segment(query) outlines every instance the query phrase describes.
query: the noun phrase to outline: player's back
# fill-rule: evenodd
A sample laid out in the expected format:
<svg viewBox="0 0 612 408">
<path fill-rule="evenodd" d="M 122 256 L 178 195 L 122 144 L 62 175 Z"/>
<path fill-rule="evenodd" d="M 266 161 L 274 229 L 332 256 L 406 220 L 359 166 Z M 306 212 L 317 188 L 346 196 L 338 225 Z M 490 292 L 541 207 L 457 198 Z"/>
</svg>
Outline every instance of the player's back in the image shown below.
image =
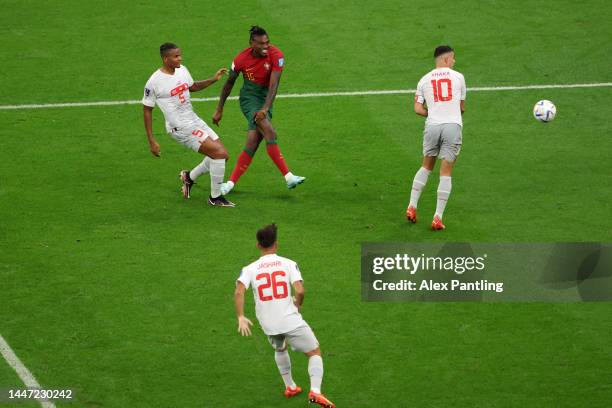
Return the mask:
<svg viewBox="0 0 612 408">
<path fill-rule="evenodd" d="M 428 111 L 428 116 L 426 122 L 429 125 L 435 125 L 449 123 L 455 123 L 462 126 L 461 103 L 466 97 L 466 88 L 464 76 L 460 73 L 450 68 L 436 68 L 422 77 L 418 84 L 415 99 L 421 103 L 426 102 Z"/>
<path fill-rule="evenodd" d="M 238 280 L 242 282 L 247 288 L 252 285 L 256 307 L 256 314 L 264 332 L 269 335 L 287 333 L 302 325 L 303 320 L 294 303 L 291 294 L 291 284 L 302 279 L 299 269 L 294 261 L 274 254 L 261 256 L 262 257 L 244 268 Z"/>
</svg>

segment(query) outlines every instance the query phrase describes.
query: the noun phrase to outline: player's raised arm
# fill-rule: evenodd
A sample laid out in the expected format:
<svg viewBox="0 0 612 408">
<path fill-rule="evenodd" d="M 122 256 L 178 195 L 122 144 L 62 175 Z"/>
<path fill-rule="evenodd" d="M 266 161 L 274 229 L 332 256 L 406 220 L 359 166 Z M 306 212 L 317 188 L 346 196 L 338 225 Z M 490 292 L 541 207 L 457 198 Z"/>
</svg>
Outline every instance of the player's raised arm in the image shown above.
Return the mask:
<svg viewBox="0 0 612 408">
<path fill-rule="evenodd" d="M 196 92 L 204 89 L 216 82 L 220 80 L 222 76 L 228 72 L 227 68 L 220 68 L 213 77 L 208 79 L 194 82 L 189 89 L 192 92 Z"/>
<path fill-rule="evenodd" d="M 214 124 L 218 126 L 222 118 L 224 105 L 232 90 L 238 75 L 233 69 L 229 71 L 228 78 L 225 83 L 222 89 L 220 97 L 217 108 L 213 116 L 212 120 Z"/>
<path fill-rule="evenodd" d="M 146 133 L 150 148 L 151 153 L 156 157 L 160 157 L 160 146 L 156 141 L 153 135 L 152 126 L 152 115 L 153 107 L 148 106 L 143 104 L 144 124 Z"/>
<path fill-rule="evenodd" d="M 238 330 L 242 336 L 250 336 L 251 334 L 250 326 L 252 326 L 252 322 L 244 316 L 244 294 L 246 289 L 245 285 L 241 282 L 237 280 L 234 296 L 235 308 L 238 320 Z"/>
<path fill-rule="evenodd" d="M 257 112 L 255 116 L 255 121 L 257 121 L 266 118 L 267 114 L 275 99 L 280 81 L 281 71 L 273 70 L 271 73 L 268 93 L 265 101 L 260 111 Z"/>
</svg>

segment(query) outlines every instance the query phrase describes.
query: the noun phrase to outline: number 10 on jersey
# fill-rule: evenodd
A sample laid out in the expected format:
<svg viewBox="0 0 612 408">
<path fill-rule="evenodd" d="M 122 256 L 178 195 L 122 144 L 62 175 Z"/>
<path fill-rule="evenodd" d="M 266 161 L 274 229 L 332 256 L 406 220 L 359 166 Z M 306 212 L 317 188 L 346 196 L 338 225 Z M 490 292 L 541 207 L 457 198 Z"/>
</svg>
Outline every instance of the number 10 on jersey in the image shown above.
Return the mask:
<svg viewBox="0 0 612 408">
<path fill-rule="evenodd" d="M 260 301 L 269 301 L 273 299 L 282 299 L 287 297 L 289 292 L 288 287 L 286 282 L 282 280 L 276 281 L 278 276 L 285 277 L 285 271 L 277 271 L 270 273 L 261 273 L 255 276 L 257 281 L 261 279 L 265 280 L 262 284 L 258 286 L 258 293 Z M 271 287 L 272 289 L 272 294 L 263 292 Z"/>
<path fill-rule="evenodd" d="M 430 80 L 433 88 L 434 102 L 444 102 L 452 100 L 452 84 L 450 79 L 444 78 L 445 79 L 434 80 Z M 445 97 L 444 93 L 444 87 L 447 95 Z"/>
</svg>

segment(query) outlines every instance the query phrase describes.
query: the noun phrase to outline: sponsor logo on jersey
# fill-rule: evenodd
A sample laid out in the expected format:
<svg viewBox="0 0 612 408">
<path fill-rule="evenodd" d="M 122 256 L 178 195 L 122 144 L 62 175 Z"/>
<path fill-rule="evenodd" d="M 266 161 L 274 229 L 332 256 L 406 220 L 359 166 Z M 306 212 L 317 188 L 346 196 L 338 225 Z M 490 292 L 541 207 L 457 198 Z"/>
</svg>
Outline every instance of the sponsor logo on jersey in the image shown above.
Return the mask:
<svg viewBox="0 0 612 408">
<path fill-rule="evenodd" d="M 185 100 L 184 92 L 189 90 L 189 86 L 185 83 L 171 90 L 171 96 L 176 96 L 178 95 L 180 103 L 185 103 L 186 98 Z"/>
<path fill-rule="evenodd" d="M 149 96 L 151 92 L 150 89 L 146 88 L 145 89 L 145 96 L 147 97 Z"/>
</svg>

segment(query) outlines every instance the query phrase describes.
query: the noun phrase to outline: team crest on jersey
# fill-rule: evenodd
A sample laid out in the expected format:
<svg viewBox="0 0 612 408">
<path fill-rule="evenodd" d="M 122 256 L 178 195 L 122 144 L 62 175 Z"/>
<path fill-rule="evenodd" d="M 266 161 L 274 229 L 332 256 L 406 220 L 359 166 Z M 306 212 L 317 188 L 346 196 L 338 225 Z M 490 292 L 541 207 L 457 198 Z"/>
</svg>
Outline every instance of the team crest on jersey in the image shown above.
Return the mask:
<svg viewBox="0 0 612 408">
<path fill-rule="evenodd" d="M 278 63 L 279 67 L 283 67 L 284 63 L 284 58 L 279 58 Z"/>
<path fill-rule="evenodd" d="M 145 96 L 147 97 L 149 96 L 151 91 L 149 90 L 151 89 L 145 88 Z"/>
<path fill-rule="evenodd" d="M 265 69 L 268 70 L 270 69 L 270 65 L 267 61 L 264 65 Z"/>
</svg>

